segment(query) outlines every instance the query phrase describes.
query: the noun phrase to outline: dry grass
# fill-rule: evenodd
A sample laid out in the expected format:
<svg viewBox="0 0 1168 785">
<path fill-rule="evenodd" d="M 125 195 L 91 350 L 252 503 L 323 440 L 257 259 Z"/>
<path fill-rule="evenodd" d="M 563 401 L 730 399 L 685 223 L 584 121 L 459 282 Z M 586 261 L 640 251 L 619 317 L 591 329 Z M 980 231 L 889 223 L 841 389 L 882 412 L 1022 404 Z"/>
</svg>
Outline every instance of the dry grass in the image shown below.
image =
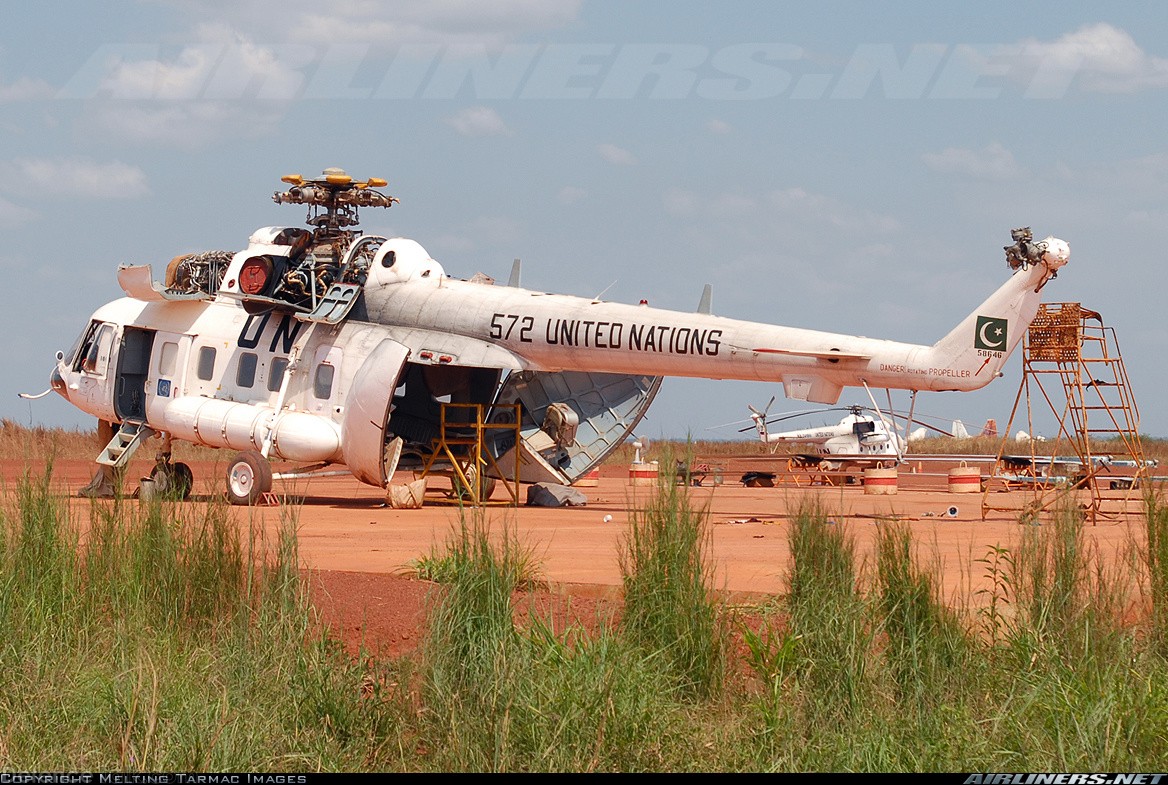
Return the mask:
<svg viewBox="0 0 1168 785">
<path fill-rule="evenodd" d="M 961 439 L 945 437 L 929 437 L 909 443 L 908 454 L 927 455 L 998 455 L 1000 451 L 1010 455 L 1054 455 L 1074 455 L 1074 449 L 1065 439 L 1060 441 L 1023 441 L 998 437 L 973 437 Z M 737 441 L 694 441 L 689 444 L 689 452 L 697 456 L 706 457 L 777 454 L 786 455 L 806 452 L 806 445 L 786 444 L 766 446 L 756 438 Z M 1168 440 L 1144 436 L 1141 440 L 1145 459 L 1157 459 L 1163 464 L 1168 460 Z M 1093 441 L 1091 447 L 1093 455 L 1127 456 L 1129 448 L 1119 439 L 1103 441 Z M 652 444 L 650 459 L 659 452 L 671 447 L 678 456 L 684 454 L 687 446 L 683 441 L 670 442 L 656 442 Z M 613 463 L 632 462 L 636 450 L 626 441 L 608 460 Z"/>
<path fill-rule="evenodd" d="M 9 419 L 1 419 L 0 424 L 0 460 L 21 460 L 40 463 L 51 457 L 67 460 L 71 459 L 92 460 L 105 445 L 105 441 L 99 439 L 97 427 L 71 429 L 22 426 Z M 211 448 L 175 441 L 174 448 L 176 460 L 203 460 L 212 461 L 221 453 Z"/>
<path fill-rule="evenodd" d="M 41 462 L 51 455 L 61 459 L 92 459 L 105 444 L 99 442 L 96 425 L 89 429 L 26 427 L 4 418 L 0 423 L 0 460 L 20 459 Z M 704 457 L 758 455 L 770 454 L 774 446 L 764 445 L 755 438 L 734 441 L 693 441 L 687 445 L 684 441 L 653 442 L 649 458 L 670 448 L 677 456 L 688 454 Z M 930 437 L 910 442 L 908 454 L 997 455 L 1004 448 L 1001 437 L 974 437 L 963 439 Z M 1065 441 L 1028 442 L 1007 439 L 1004 453 L 1029 455 L 1033 449 L 1035 455 L 1072 454 L 1074 449 Z M 175 460 L 214 461 L 223 454 L 216 449 L 175 441 Z M 1142 436 L 1142 445 L 1145 458 L 1168 462 L 1168 439 Z M 1129 451 L 1121 440 L 1094 441 L 1091 452 L 1096 455 L 1125 456 Z M 636 450 L 626 441 L 606 461 L 613 464 L 631 463 Z M 774 454 L 785 455 L 800 452 L 799 445 L 782 444 Z"/>
</svg>

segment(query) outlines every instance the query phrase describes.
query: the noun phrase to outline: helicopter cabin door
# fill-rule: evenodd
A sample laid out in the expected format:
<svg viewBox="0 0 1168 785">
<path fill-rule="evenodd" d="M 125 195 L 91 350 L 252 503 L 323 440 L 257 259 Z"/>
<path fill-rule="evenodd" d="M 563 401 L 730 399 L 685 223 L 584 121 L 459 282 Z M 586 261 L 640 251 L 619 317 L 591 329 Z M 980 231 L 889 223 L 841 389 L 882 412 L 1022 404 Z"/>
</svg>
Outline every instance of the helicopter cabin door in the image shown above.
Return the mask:
<svg viewBox="0 0 1168 785">
<path fill-rule="evenodd" d="M 183 394 L 187 361 L 192 339 L 189 335 L 158 331 L 154 336 L 151 368 L 146 380 L 146 395 L 147 421 L 158 423 L 165 422 L 165 409 L 173 399 Z"/>
<path fill-rule="evenodd" d="M 127 326 L 123 332 L 119 349 L 114 387 L 114 400 L 115 412 L 119 420 L 144 422 L 147 416 L 146 405 L 146 388 L 155 331 Z"/>
<path fill-rule="evenodd" d="M 410 354 L 409 348 L 389 338 L 381 340 L 366 357 L 355 374 L 348 390 L 341 428 L 344 463 L 358 480 L 379 487 L 387 487 L 400 454 L 400 440 L 396 454 L 388 454 L 386 431 L 391 415 L 393 393 L 402 382 L 403 371 Z"/>
</svg>

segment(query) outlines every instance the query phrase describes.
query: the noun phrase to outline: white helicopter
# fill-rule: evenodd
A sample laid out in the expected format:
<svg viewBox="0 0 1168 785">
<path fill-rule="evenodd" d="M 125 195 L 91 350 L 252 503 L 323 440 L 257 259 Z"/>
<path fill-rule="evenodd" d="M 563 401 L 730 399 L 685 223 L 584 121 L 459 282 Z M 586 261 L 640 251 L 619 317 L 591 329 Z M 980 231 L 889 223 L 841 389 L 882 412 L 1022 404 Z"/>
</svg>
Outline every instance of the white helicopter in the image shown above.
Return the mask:
<svg viewBox="0 0 1168 785">
<path fill-rule="evenodd" d="M 808 445 L 814 448 L 813 452 L 796 453 L 795 457 L 806 463 L 828 463 L 834 468 L 886 465 L 904 462 L 908 442 L 926 436 L 928 431 L 955 438 L 968 437 L 967 432 L 960 420 L 945 420 L 953 425 L 949 431 L 908 414 L 857 405 L 822 410 L 818 412 L 848 411 L 839 423 L 772 433 L 769 426 L 779 422 L 807 416 L 817 412 L 794 412 L 768 419 L 768 411 L 775 401 L 773 397 L 762 412 L 749 404 L 750 418 L 762 444 L 775 445 L 773 452 L 782 444 Z M 905 434 L 898 432 L 895 423 L 897 419 L 905 421 Z M 907 430 L 912 423 L 920 426 L 912 431 Z"/>
<path fill-rule="evenodd" d="M 781 382 L 787 397 L 833 405 L 845 386 L 916 390 L 975 390 L 995 379 L 1036 313 L 1043 288 L 1067 262 L 1070 247 L 1057 237 L 1035 242 L 1028 230 L 1014 230 L 1015 244 L 1005 249 L 1011 276 L 937 344 L 919 345 L 729 319 L 711 314 L 708 283 L 696 314 L 522 289 L 517 262 L 507 286 L 484 277 L 454 279 L 415 240 L 366 235 L 357 230 L 359 207 L 390 207 L 397 199 L 381 192 L 385 179 L 355 180 L 340 169 L 327 169 L 320 177 L 284 176 L 288 189 L 272 196 L 277 203 L 308 205 L 308 228 L 264 227 L 253 232 L 245 249 L 184 255 L 169 262 L 163 283 L 155 282 L 149 265 L 121 265 L 116 275 L 126 295 L 95 310 L 71 350 L 57 353 L 49 388 L 109 426 L 110 441 L 97 458 L 98 472 L 81 494 L 97 497 L 117 493 L 121 469 L 141 443 L 154 436 L 161 438 L 153 479 L 186 495 L 191 490 L 191 470 L 170 458 L 173 439 L 237 451 L 226 471 L 227 495 L 234 504 L 253 504 L 273 487 L 272 459 L 290 463 L 296 475 L 343 470 L 364 483 L 387 488 L 396 468 L 433 459 L 439 434 L 452 418 L 466 424 L 520 422 L 487 435 L 489 462 L 478 477 L 500 477 L 500 467 L 518 466 L 518 481 L 570 484 L 599 464 L 632 433 L 667 375 Z"/>
<path fill-rule="evenodd" d="M 763 444 L 778 445 L 784 443 L 814 445 L 816 455 L 846 459 L 884 459 L 901 460 L 906 448 L 905 440 L 885 418 L 879 411 L 876 416 L 864 414 L 864 407 L 858 406 L 847 407 L 848 414 L 836 424 L 778 432 L 770 432 L 768 426 L 797 415 L 791 415 L 768 421 L 766 413 L 750 406 L 751 418 Z"/>
</svg>

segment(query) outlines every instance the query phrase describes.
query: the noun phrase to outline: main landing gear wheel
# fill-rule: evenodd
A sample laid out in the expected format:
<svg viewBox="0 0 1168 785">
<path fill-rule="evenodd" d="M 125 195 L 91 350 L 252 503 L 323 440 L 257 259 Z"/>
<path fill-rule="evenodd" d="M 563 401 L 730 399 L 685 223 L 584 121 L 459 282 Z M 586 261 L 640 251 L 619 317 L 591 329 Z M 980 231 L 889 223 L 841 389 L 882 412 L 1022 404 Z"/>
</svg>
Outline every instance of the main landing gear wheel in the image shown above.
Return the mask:
<svg viewBox="0 0 1168 785">
<path fill-rule="evenodd" d="M 188 499 L 193 488 L 194 479 L 192 470 L 187 464 L 180 462 L 157 465 L 151 471 L 150 478 L 154 481 L 156 492 L 161 495 L 180 500 Z"/>
<path fill-rule="evenodd" d="M 477 484 L 478 494 L 477 502 L 483 504 L 489 500 L 496 486 L 496 479 L 480 473 L 475 464 L 471 463 L 462 467 L 467 479 L 465 483 L 456 473 L 452 474 L 451 480 L 452 484 L 451 496 L 467 502 L 475 502 L 474 490 Z"/>
<path fill-rule="evenodd" d="M 227 495 L 230 502 L 235 505 L 249 505 L 257 503 L 263 495 L 271 491 L 273 479 L 270 463 L 258 451 L 245 451 L 237 455 L 228 466 L 226 474 Z"/>
</svg>

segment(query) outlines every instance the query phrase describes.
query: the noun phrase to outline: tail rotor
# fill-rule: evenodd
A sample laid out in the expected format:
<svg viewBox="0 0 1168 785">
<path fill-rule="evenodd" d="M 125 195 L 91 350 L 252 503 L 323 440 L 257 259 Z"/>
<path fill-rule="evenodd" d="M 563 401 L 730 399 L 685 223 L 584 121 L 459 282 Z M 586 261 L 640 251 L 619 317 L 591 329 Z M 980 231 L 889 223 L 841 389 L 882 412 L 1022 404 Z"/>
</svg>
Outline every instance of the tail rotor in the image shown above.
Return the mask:
<svg viewBox="0 0 1168 785">
<path fill-rule="evenodd" d="M 765 444 L 768 443 L 767 434 L 767 414 L 777 398 L 773 395 L 764 409 L 760 411 L 752 405 L 748 404 L 748 408 L 751 413 L 751 418 L 758 433 L 761 441 Z"/>
</svg>

